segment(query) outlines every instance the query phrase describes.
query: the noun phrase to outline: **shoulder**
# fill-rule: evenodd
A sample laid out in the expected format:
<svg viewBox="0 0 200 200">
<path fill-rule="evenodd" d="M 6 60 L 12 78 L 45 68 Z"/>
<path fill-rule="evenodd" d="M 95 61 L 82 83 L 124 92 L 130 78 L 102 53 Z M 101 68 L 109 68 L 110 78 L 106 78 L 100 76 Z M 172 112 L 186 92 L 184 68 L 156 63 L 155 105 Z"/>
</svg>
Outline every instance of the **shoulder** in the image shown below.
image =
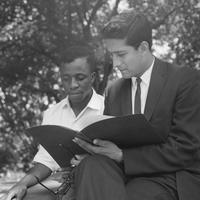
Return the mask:
<svg viewBox="0 0 200 200">
<path fill-rule="evenodd" d="M 195 80 L 195 82 L 200 80 L 200 72 L 197 70 L 191 67 L 189 67 L 181 66 L 173 64 L 169 64 L 168 66 L 171 73 L 173 73 L 174 76 L 178 79 L 180 83 L 189 82 L 187 81 L 192 82 L 190 81 L 194 82 Z"/>
<path fill-rule="evenodd" d="M 200 91 L 200 71 L 197 70 L 191 67 L 181 66 L 174 64 L 167 63 L 168 82 L 170 85 L 172 89 L 173 86 L 173 90 L 178 90 L 176 91 L 180 94 L 185 94 L 189 92 L 195 92 L 199 93 Z"/>
<path fill-rule="evenodd" d="M 64 99 L 57 103 L 51 106 L 46 110 L 44 112 L 44 116 L 54 115 L 55 114 L 61 110 L 66 104 L 67 100 L 67 98 L 64 98 Z"/>
<path fill-rule="evenodd" d="M 179 72 L 177 76 L 179 75 L 179 87 L 181 91 L 187 89 L 198 91 L 199 94 L 200 90 L 200 72 L 197 70 L 192 68 L 186 67 L 182 67 L 179 71 Z"/>
<path fill-rule="evenodd" d="M 159 68 L 163 68 L 162 71 L 162 72 L 164 71 L 168 76 L 172 76 L 176 78 L 176 79 L 181 81 L 185 81 L 193 79 L 195 80 L 199 80 L 200 76 L 200 71 L 197 70 L 191 67 L 181 66 L 174 63 L 170 63 L 168 62 L 162 61 L 156 58 L 156 62 L 158 63 L 159 67 Z"/>
</svg>

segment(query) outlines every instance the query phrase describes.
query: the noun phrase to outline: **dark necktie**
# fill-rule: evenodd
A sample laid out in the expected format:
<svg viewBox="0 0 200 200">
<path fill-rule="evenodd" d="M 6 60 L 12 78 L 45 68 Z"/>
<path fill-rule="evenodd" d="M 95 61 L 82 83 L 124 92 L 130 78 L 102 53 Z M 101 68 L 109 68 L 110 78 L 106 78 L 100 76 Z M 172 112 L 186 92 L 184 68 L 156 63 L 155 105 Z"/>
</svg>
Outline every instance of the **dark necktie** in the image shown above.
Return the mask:
<svg viewBox="0 0 200 200">
<path fill-rule="evenodd" d="M 140 77 L 137 77 L 136 80 L 137 87 L 135 95 L 135 101 L 134 110 L 134 114 L 141 114 L 141 89 L 140 85 L 141 81 L 142 81 Z"/>
</svg>

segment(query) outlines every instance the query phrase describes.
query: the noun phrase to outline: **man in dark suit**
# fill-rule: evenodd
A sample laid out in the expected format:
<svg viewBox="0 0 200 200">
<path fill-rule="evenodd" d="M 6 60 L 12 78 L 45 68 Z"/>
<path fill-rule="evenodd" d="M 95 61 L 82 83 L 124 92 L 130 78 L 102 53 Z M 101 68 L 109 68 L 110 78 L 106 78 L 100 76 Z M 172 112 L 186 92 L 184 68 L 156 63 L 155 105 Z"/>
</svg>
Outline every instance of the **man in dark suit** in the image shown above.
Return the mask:
<svg viewBox="0 0 200 200">
<path fill-rule="evenodd" d="M 160 135 L 167 138 L 165 142 L 161 144 L 154 144 L 146 146 L 135 147 L 128 149 L 121 149 L 109 141 L 103 141 L 98 139 L 94 140 L 94 145 L 88 144 L 81 140 L 77 139 L 74 141 L 90 152 L 95 154 L 88 157 L 81 162 L 77 168 L 75 179 L 77 200 L 121 200 L 125 199 L 136 200 L 186 200 L 190 199 L 197 200 L 200 196 L 200 77 L 198 72 L 188 67 L 179 67 L 162 61 L 154 57 L 151 51 L 152 37 L 152 32 L 150 24 L 144 15 L 128 12 L 124 12 L 116 16 L 104 27 L 103 34 L 105 44 L 112 55 L 113 59 L 113 65 L 121 71 L 123 78 L 118 80 L 108 88 L 106 95 L 105 114 L 119 116 L 139 113 L 144 114 L 147 120 L 158 130 Z"/>
</svg>

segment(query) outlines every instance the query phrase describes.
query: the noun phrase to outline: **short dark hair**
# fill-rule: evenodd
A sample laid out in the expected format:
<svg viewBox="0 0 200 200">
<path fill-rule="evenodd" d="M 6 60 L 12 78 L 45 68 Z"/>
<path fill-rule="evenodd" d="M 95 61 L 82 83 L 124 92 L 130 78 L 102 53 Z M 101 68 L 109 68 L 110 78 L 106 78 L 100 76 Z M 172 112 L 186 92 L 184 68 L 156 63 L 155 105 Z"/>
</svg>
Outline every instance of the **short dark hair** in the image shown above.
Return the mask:
<svg viewBox="0 0 200 200">
<path fill-rule="evenodd" d="M 91 71 L 92 72 L 96 71 L 96 63 L 95 54 L 93 48 L 89 46 L 75 45 L 67 48 L 62 54 L 60 58 L 60 64 L 62 65 L 64 63 L 70 63 L 74 61 L 75 59 L 80 58 L 85 58 L 87 59 L 87 63 L 89 64 Z"/>
<path fill-rule="evenodd" d="M 136 13 L 134 11 L 130 10 L 126 10 L 115 16 L 105 25 L 102 31 L 102 34 L 103 38 L 108 39 L 125 39 L 127 45 L 133 46 L 137 49 L 141 43 L 143 41 L 144 41 L 148 42 L 149 46 L 150 50 L 151 49 L 152 43 L 152 28 L 150 23 L 144 14 Z"/>
</svg>

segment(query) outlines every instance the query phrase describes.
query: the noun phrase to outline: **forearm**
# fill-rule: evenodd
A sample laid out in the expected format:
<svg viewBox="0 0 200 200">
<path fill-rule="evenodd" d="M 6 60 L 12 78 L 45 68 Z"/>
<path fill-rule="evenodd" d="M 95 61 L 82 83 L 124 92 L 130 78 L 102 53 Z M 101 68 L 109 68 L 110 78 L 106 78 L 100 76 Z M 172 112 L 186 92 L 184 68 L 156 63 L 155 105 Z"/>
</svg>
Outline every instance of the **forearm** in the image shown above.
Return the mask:
<svg viewBox="0 0 200 200">
<path fill-rule="evenodd" d="M 18 182 L 17 183 L 17 184 L 13 186 L 15 187 L 17 185 L 23 185 L 27 187 L 28 188 L 36 184 L 37 184 L 37 180 L 32 174 L 28 174 L 26 175 Z"/>
<path fill-rule="evenodd" d="M 200 115 L 200 103 L 199 99 L 200 93 L 200 86 L 199 79 L 197 79 L 196 74 L 190 74 L 189 72 L 184 74 L 185 77 L 182 77 L 178 88 L 176 93 L 176 97 L 170 105 L 173 105 L 173 109 L 168 111 L 166 116 L 164 116 L 165 112 L 163 112 L 163 116 L 155 112 L 154 117 L 152 116 L 151 122 L 153 123 L 158 118 L 163 121 L 165 125 L 159 124 L 157 126 L 167 132 L 168 138 L 166 142 L 162 144 L 158 145 L 150 145 L 126 150 L 125 149 L 123 153 L 125 170 L 127 174 L 136 175 L 144 174 L 161 173 L 168 173 L 177 171 L 189 167 L 198 159 L 197 154 L 200 148 L 200 127 L 199 123 Z M 165 134 L 164 132 L 160 132 L 161 136 Z M 170 115 L 170 120 L 168 123 L 167 120 Z"/>
<path fill-rule="evenodd" d="M 169 173 L 184 169 L 188 167 L 194 162 L 195 162 L 196 158 L 195 156 L 198 150 L 197 145 L 200 146 L 200 144 L 198 144 L 186 143 L 182 144 L 172 139 L 169 139 L 167 143 L 158 145 L 152 145 L 136 148 L 125 150 L 123 152 L 123 156 L 124 162 L 125 172 L 130 175 L 135 175 L 148 174 L 148 175 L 156 173 Z"/>
<path fill-rule="evenodd" d="M 28 174 L 24 176 L 17 184 L 18 185 L 23 185 L 27 187 L 27 188 L 32 186 L 38 183 L 37 178 L 41 181 L 48 177 L 51 173 L 51 170 L 47 167 L 46 166 L 39 163 L 38 163 L 27 173 Z"/>
</svg>

